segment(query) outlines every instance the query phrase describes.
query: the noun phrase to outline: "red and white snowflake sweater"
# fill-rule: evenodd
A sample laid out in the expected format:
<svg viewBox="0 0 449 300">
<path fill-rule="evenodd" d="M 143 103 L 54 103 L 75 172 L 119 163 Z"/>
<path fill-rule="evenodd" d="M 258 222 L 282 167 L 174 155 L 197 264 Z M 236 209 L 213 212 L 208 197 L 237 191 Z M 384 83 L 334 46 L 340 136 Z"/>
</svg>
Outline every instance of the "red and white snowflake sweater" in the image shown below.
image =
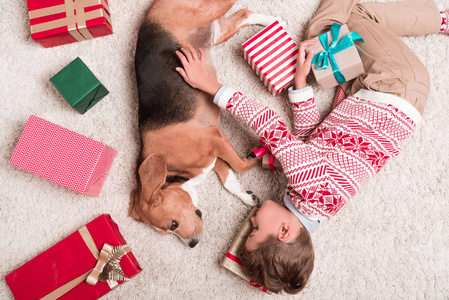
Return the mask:
<svg viewBox="0 0 449 300">
<path fill-rule="evenodd" d="M 222 87 L 214 99 L 219 106 L 246 122 L 260 137 L 262 142 L 280 162 L 288 181 L 287 189 L 293 204 L 299 212 L 309 219 L 322 223 L 336 214 L 350 198 L 356 194 L 364 184 L 380 170 L 390 158 L 397 156 L 401 149 L 402 141 L 412 134 L 421 116 L 417 110 L 405 100 L 394 95 L 366 90 L 362 90 L 340 102 L 327 117 L 324 121 L 320 123 L 320 116 L 316 107 L 312 88 L 308 87 L 300 91 L 289 90 L 289 97 L 294 116 L 295 134 L 291 134 L 285 122 L 271 109 L 254 102 L 232 88 Z"/>
</svg>

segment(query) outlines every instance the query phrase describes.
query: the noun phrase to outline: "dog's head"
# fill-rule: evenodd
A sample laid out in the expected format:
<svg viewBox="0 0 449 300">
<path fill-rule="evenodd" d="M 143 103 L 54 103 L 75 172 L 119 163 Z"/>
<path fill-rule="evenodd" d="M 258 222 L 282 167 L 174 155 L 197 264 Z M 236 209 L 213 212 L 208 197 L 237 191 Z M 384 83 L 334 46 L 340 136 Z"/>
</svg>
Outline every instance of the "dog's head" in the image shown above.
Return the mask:
<svg viewBox="0 0 449 300">
<path fill-rule="evenodd" d="M 138 188 L 131 193 L 129 215 L 138 221 L 143 222 L 154 228 L 162 234 L 175 234 L 191 247 L 193 247 L 198 243 L 203 230 L 203 222 L 201 218 L 201 212 L 197 209 L 193 203 L 189 193 L 184 190 L 179 182 L 171 183 L 166 182 L 167 170 L 167 164 L 163 155 L 157 154 L 151 154 L 140 164 L 138 172 Z"/>
</svg>

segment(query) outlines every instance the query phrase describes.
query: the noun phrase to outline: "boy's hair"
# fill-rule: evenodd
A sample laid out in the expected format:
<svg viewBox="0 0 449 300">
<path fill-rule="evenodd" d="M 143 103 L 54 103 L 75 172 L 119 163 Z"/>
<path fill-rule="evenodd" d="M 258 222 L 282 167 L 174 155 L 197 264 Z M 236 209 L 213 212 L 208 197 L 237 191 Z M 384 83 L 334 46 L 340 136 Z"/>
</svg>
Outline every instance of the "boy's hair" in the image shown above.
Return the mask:
<svg viewBox="0 0 449 300">
<path fill-rule="evenodd" d="M 239 251 L 239 257 L 241 262 L 247 269 L 252 279 L 257 282 L 264 285 L 273 292 L 277 293 L 283 290 L 288 293 L 295 294 L 301 291 L 305 286 L 312 272 L 314 265 L 314 251 L 310 235 L 305 228 L 301 228 L 300 234 L 296 240 L 290 243 L 282 242 L 277 239 L 274 235 L 268 237 L 267 240 L 261 243 L 258 248 L 252 251 L 248 251 L 245 246 L 241 247 Z"/>
</svg>

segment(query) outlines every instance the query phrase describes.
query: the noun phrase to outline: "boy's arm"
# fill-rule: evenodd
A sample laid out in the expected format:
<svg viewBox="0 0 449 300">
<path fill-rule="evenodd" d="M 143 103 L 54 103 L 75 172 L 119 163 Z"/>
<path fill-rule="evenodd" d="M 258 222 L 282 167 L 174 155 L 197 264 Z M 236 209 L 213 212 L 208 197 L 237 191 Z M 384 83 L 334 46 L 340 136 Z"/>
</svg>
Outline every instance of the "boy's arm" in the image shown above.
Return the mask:
<svg viewBox="0 0 449 300">
<path fill-rule="evenodd" d="M 267 107 L 261 105 L 253 102 L 233 89 L 223 85 L 216 94 L 214 98 L 214 103 L 245 121 L 258 135 L 262 137 L 262 132 L 266 126 L 260 122 L 255 122 L 259 120 L 265 120 L 268 122 L 278 123 L 278 127 L 283 125 L 287 129 L 283 120 Z M 304 141 L 319 124 L 321 120 L 313 98 L 313 92 L 312 87 L 308 86 L 302 90 L 289 89 L 289 96 L 294 115 L 295 131 L 295 136 Z M 257 114 L 263 114 L 258 117 Z"/>
<path fill-rule="evenodd" d="M 308 138 L 311 133 L 321 122 L 321 118 L 315 103 L 313 90 L 311 86 L 305 86 L 307 87 L 298 90 L 298 89 L 289 88 L 288 93 L 289 98 L 291 105 L 293 113 L 295 130 L 295 135 L 299 138 L 304 141 Z"/>
<path fill-rule="evenodd" d="M 288 91 L 289 98 L 294 117 L 295 135 L 302 140 L 306 140 L 312 131 L 318 126 L 321 121 L 321 118 L 314 101 L 314 97 L 312 88 L 306 84 L 306 78 L 311 69 L 311 62 L 314 55 L 314 51 L 306 52 L 307 47 L 316 43 L 318 39 L 310 39 L 312 40 L 307 40 L 300 43 L 298 49 L 298 53 L 294 85 L 295 89 L 291 88 Z"/>
</svg>

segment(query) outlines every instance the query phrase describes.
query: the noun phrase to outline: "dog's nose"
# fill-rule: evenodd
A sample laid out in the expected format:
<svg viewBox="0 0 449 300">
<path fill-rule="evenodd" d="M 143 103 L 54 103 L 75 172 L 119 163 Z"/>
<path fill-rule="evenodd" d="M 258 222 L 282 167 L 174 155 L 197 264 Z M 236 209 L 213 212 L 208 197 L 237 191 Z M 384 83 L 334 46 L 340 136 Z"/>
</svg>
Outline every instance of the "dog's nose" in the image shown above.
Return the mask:
<svg viewBox="0 0 449 300">
<path fill-rule="evenodd" d="M 198 244 L 199 240 L 195 239 L 194 239 L 192 240 L 188 243 L 188 244 L 190 248 L 192 248 L 196 246 Z"/>
<path fill-rule="evenodd" d="M 202 214 L 200 210 L 196 210 L 196 213 L 201 220 L 202 218 Z"/>
</svg>

